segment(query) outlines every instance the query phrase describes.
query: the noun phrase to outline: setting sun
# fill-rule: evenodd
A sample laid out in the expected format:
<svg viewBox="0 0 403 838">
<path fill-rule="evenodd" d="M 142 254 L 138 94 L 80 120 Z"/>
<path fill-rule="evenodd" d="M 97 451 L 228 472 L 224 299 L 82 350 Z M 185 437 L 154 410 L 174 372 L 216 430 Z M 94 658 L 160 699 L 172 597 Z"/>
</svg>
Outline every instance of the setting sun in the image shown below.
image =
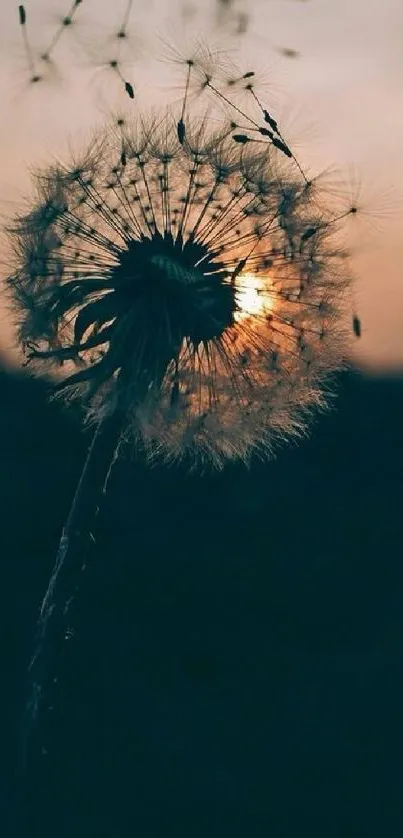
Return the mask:
<svg viewBox="0 0 403 838">
<path fill-rule="evenodd" d="M 268 290 L 268 282 L 267 278 L 260 278 L 252 274 L 243 274 L 237 278 L 236 283 L 237 292 L 236 297 L 238 308 L 235 318 L 238 320 L 248 316 L 259 315 L 264 315 L 273 308 L 273 301 Z"/>
</svg>

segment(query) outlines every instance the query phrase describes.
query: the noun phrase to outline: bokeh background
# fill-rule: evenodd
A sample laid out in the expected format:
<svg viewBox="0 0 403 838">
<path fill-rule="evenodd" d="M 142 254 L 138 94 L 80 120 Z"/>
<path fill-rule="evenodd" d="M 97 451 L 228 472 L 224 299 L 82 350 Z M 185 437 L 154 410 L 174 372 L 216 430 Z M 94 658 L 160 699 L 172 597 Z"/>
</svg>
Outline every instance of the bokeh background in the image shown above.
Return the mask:
<svg viewBox="0 0 403 838">
<path fill-rule="evenodd" d="M 402 147 L 403 7 L 398 0 L 241 0 L 202 3 L 152 1 L 134 5 L 130 28 L 134 59 L 124 65 L 141 101 L 172 95 L 173 84 L 158 59 L 167 42 L 180 46 L 188 34 L 204 35 L 262 73 L 262 85 L 306 165 L 320 169 L 331 164 L 358 171 L 367 208 L 352 245 L 358 307 L 364 334 L 353 346 L 356 368 L 340 375 L 334 410 L 314 421 L 310 438 L 282 451 L 273 464 L 229 468 L 219 475 L 189 476 L 176 469 L 145 469 L 140 461 L 124 460 L 115 468 L 97 531 L 89 569 L 81 582 L 72 617 L 72 636 L 62 649 L 45 739 L 49 750 L 32 759 L 23 807 L 13 781 L 18 725 L 24 704 L 26 677 L 38 608 L 49 578 L 60 533 L 89 442 L 74 411 L 66 413 L 48 401 L 46 386 L 20 370 L 9 313 L 3 310 L 1 345 L 4 356 L 0 377 L 0 652 L 2 689 L 0 695 L 0 835 L 12 838 L 297 838 L 399 838 L 403 833 L 403 661 L 403 518 L 402 242 Z M 55 75 L 41 86 L 29 86 L 15 4 L 0 5 L 1 211 L 7 216 L 28 187 L 27 167 L 64 152 L 68 141 L 121 104 L 121 83 L 101 65 L 111 54 L 110 36 L 122 19 L 126 3 L 83 0 L 75 30 L 65 31 L 54 54 Z M 40 49 L 48 45 L 67 8 L 62 1 L 32 0 L 27 6 L 30 39 Z"/>
</svg>

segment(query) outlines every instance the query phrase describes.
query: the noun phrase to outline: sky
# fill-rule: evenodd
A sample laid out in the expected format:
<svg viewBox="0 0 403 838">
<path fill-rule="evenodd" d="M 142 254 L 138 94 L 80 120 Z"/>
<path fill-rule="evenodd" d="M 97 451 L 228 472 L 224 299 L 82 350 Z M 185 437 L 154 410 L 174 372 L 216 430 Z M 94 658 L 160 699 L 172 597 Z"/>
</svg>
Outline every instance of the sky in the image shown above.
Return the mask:
<svg viewBox="0 0 403 838">
<path fill-rule="evenodd" d="M 357 309 L 362 322 L 362 339 L 351 344 L 353 361 L 373 370 L 403 367 L 403 165 L 400 153 L 403 146 L 403 3 L 399 0 L 244 0 L 197 2 L 192 0 L 149 0 L 146 4 L 134 2 L 129 23 L 129 36 L 122 53 L 125 76 L 134 84 L 138 106 L 165 102 L 175 89 L 175 66 L 161 60 L 175 49 L 186 50 L 196 36 L 226 51 L 241 68 L 255 70 L 265 98 L 305 169 L 315 171 L 334 166 L 340 173 L 337 180 L 356 194 L 354 184 L 360 183 L 359 201 L 364 210 L 349 239 L 354 277 L 352 306 Z M 29 86 L 26 61 L 18 18 L 18 3 L 0 4 L 0 112 L 0 223 L 6 223 L 29 190 L 29 169 L 63 153 L 82 138 L 113 109 L 128 105 L 118 78 L 101 64 L 114 50 L 110 37 L 122 24 L 127 0 L 110 3 L 82 0 L 73 25 L 66 30 L 53 52 L 55 71 L 46 83 Z M 26 0 L 27 30 L 34 53 L 45 49 L 72 4 L 65 0 Z M 18 363 L 11 315 L 3 298 L 0 308 L 0 348 L 13 363 Z M 7 273 L 7 252 L 1 243 L 0 272 Z M 246 32 L 237 35 L 236 29 L 245 24 Z"/>
</svg>

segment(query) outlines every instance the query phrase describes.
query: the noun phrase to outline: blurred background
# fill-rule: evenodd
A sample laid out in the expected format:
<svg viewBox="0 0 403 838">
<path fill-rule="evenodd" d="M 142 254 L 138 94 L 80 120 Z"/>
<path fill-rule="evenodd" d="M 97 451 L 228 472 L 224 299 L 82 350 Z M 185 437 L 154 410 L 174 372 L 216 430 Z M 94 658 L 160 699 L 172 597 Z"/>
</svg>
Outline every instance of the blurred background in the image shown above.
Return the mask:
<svg viewBox="0 0 403 838">
<path fill-rule="evenodd" d="M 63 647 L 46 735 L 46 754 L 39 751 L 30 768 L 27 797 L 13 826 L 6 817 L 13 795 L 13 768 L 35 622 L 53 563 L 61 530 L 89 442 L 74 411 L 67 413 L 48 401 L 46 386 L 20 370 L 10 314 L 2 308 L 0 390 L 0 656 L 2 669 L 0 774 L 2 834 L 23 838 L 183 838 L 190 836 L 289 838 L 305 834 L 319 838 L 398 838 L 402 833 L 403 571 L 402 567 L 403 443 L 402 239 L 402 147 L 403 5 L 397 0 L 228 0 L 134 3 L 123 45 L 115 42 L 128 4 L 84 0 L 55 45 L 49 78 L 32 85 L 14 3 L 0 7 L 1 213 L 6 218 L 29 188 L 28 167 L 63 153 L 71 140 L 114 109 L 127 106 L 120 79 L 105 66 L 119 47 L 125 77 L 133 83 L 140 102 L 174 95 L 175 78 L 158 59 L 170 45 L 181 48 L 196 34 L 224 47 L 247 70 L 251 64 L 262 77 L 262 88 L 306 168 L 340 167 L 347 185 L 361 181 L 365 212 L 352 240 L 356 303 L 363 323 L 363 337 L 352 345 L 353 369 L 340 375 L 333 410 L 315 419 L 310 438 L 283 450 L 273 464 L 229 468 L 219 475 L 189 476 L 178 469 L 146 468 L 135 457 L 116 466 L 97 531 L 90 567 L 82 580 L 72 616 L 71 638 Z M 46 50 L 70 8 L 59 0 L 27 1 L 27 31 L 34 50 Z"/>
</svg>

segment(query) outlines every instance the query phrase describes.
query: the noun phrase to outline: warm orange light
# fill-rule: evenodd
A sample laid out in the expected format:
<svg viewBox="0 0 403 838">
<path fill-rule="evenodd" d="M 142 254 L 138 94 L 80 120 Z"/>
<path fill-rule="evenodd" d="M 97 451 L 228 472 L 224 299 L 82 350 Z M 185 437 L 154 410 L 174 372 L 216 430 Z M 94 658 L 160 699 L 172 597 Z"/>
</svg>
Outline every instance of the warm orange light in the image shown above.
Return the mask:
<svg viewBox="0 0 403 838">
<path fill-rule="evenodd" d="M 270 311 L 273 307 L 273 300 L 268 291 L 268 282 L 267 278 L 263 279 L 251 274 L 242 274 L 236 280 L 236 301 L 238 306 L 238 310 L 235 315 L 235 319 L 239 321 L 245 317 L 257 315 L 264 315 Z"/>
</svg>

